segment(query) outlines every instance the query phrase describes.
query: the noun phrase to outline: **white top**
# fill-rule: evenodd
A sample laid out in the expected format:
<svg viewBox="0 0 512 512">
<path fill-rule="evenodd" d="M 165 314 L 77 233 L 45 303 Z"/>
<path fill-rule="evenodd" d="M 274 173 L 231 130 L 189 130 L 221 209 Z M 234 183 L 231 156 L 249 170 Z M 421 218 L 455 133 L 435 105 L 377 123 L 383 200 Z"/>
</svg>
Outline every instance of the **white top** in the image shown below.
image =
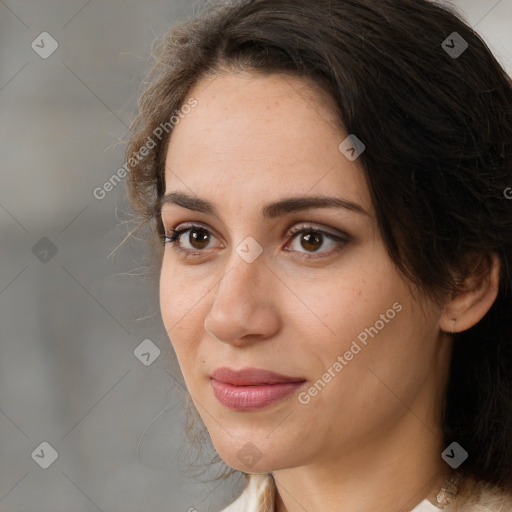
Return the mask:
<svg viewBox="0 0 512 512">
<path fill-rule="evenodd" d="M 274 512 L 273 504 L 269 502 L 269 488 L 274 485 L 269 474 L 251 474 L 248 484 L 240 496 L 234 502 L 220 512 Z M 411 512 L 441 512 L 441 509 L 432 504 L 429 500 L 425 499 L 415 507 Z M 266 508 L 262 508 L 261 503 L 266 497 L 267 501 Z"/>
<path fill-rule="evenodd" d="M 425 499 L 415 507 L 412 511 L 413 512 L 439 512 L 440 510 L 439 508 L 432 504 L 429 500 Z"/>
</svg>

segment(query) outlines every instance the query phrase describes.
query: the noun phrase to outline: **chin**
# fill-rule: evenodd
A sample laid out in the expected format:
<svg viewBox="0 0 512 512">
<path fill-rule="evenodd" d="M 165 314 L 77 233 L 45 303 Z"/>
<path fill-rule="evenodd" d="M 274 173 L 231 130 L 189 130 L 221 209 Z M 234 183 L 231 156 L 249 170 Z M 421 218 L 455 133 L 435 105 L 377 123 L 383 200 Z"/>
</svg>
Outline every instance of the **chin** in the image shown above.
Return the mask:
<svg viewBox="0 0 512 512">
<path fill-rule="evenodd" d="M 235 436 L 231 437 L 223 431 L 222 434 L 211 436 L 212 442 L 215 449 L 225 463 L 236 470 L 246 473 L 268 473 L 300 465 L 299 461 L 290 460 L 297 457 L 297 443 L 293 443 L 289 446 L 264 438 L 268 433 L 255 436 L 250 431 L 245 431 L 245 436 L 242 432 Z"/>
</svg>

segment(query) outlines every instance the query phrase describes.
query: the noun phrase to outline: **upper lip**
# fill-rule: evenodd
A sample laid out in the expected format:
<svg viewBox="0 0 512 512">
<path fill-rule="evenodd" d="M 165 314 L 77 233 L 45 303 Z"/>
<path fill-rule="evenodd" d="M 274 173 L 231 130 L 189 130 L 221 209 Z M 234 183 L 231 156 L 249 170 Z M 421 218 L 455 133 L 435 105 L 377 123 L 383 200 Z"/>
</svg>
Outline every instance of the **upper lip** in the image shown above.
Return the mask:
<svg viewBox="0 0 512 512">
<path fill-rule="evenodd" d="M 229 384 L 241 386 L 246 385 L 265 385 L 281 383 L 298 382 L 302 382 L 306 379 L 295 377 L 290 377 L 278 374 L 267 370 L 255 368 L 246 368 L 238 370 L 234 370 L 226 367 L 221 367 L 212 372 L 211 377 L 212 379 Z"/>
</svg>

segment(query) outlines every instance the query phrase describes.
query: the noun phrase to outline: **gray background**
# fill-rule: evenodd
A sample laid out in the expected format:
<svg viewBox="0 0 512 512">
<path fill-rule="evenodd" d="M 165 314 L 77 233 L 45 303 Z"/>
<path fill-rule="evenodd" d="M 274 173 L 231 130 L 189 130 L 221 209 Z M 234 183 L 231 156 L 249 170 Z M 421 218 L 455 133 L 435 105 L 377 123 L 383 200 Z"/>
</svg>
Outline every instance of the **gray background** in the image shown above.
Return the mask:
<svg viewBox="0 0 512 512">
<path fill-rule="evenodd" d="M 132 242 L 111 255 L 127 233 L 130 218 L 121 183 L 101 201 L 92 194 L 123 165 L 124 139 L 133 114 L 151 42 L 178 20 L 187 18 L 200 4 L 177 0 L 0 0 L 0 425 L 0 511 L 52 512 L 97 511 L 151 512 L 158 511 L 218 510 L 230 502 L 240 489 L 241 480 L 206 483 L 182 474 L 189 461 L 184 426 L 182 380 L 159 315 L 155 282 L 136 276 L 143 267 L 144 244 Z M 456 2 L 508 70 L 512 73 L 512 0 L 462 0 Z M 52 55 L 43 60 L 30 45 L 46 30 L 60 45 Z M 146 367 L 133 353 L 144 339 L 150 339 L 161 351 L 159 357 Z M 47 441 L 58 453 L 58 458 L 46 470 L 39 466 L 51 456 L 47 448 L 38 446 Z"/>
</svg>

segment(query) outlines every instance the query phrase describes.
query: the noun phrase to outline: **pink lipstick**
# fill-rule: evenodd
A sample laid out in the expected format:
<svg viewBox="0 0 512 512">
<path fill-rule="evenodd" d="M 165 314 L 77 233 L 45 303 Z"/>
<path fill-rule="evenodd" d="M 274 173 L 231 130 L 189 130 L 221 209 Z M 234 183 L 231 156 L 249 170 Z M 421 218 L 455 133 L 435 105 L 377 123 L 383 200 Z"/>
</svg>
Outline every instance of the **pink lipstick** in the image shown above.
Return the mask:
<svg viewBox="0 0 512 512">
<path fill-rule="evenodd" d="M 221 404 L 231 409 L 239 411 L 261 409 L 289 395 L 298 389 L 306 380 L 302 378 L 289 377 L 265 370 L 253 368 L 248 368 L 236 371 L 225 367 L 215 370 L 211 375 L 211 384 L 215 395 Z"/>
</svg>

